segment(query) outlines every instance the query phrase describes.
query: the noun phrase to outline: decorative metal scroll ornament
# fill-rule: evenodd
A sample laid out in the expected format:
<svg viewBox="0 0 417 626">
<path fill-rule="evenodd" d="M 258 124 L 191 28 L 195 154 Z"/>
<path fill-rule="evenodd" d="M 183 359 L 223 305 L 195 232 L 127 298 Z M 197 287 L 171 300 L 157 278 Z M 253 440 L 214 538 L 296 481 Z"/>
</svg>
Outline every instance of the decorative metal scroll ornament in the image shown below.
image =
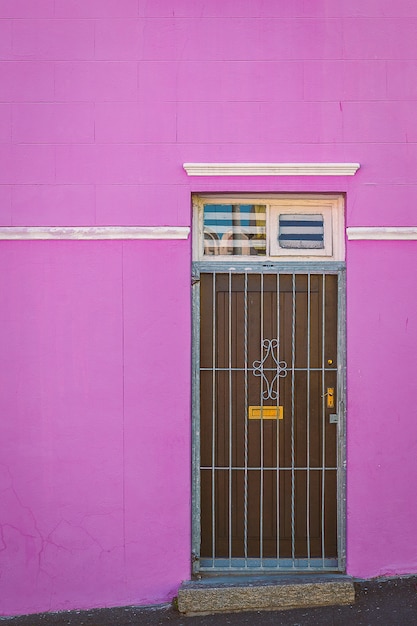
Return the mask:
<svg viewBox="0 0 417 626">
<path fill-rule="evenodd" d="M 266 387 L 261 396 L 263 400 L 278 400 L 278 385 L 277 380 L 282 377 L 286 377 L 287 373 L 287 363 L 284 361 L 278 361 L 278 339 L 265 339 L 262 343 L 263 356 L 262 360 L 253 362 L 253 375 L 255 376 L 262 377 Z M 264 365 L 270 354 L 276 366 L 275 368 L 264 368 Z M 269 381 L 265 374 L 265 371 L 274 371 L 275 375 L 271 381 Z M 276 390 L 274 389 L 275 383 L 277 383 L 277 387 Z"/>
</svg>

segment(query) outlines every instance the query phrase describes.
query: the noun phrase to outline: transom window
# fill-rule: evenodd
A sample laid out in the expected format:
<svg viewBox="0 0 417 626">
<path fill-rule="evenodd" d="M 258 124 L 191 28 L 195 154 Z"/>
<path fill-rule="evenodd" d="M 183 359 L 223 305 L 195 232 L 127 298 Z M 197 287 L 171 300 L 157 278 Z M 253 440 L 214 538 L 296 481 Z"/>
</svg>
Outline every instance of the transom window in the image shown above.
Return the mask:
<svg viewBox="0 0 417 626">
<path fill-rule="evenodd" d="M 250 258 L 261 257 L 275 259 L 305 260 L 309 258 L 321 257 L 325 260 L 344 260 L 343 196 L 330 195 L 300 195 L 254 196 L 246 195 L 236 196 L 201 195 L 192 197 L 195 211 L 194 226 L 194 260 L 202 260 L 216 257 L 219 261 L 223 258 L 238 257 Z"/>
</svg>

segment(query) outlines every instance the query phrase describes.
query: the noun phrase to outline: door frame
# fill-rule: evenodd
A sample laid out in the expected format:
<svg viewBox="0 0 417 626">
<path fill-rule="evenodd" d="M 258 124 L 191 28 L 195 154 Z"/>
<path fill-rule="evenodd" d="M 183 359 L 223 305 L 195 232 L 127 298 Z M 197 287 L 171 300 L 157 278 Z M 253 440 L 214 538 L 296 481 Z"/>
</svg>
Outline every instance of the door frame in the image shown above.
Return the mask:
<svg viewBox="0 0 417 626">
<path fill-rule="evenodd" d="M 215 573 L 226 572 L 233 573 L 269 574 L 289 571 L 344 572 L 346 567 L 346 392 L 346 288 L 345 263 L 330 261 L 308 261 L 304 262 L 272 261 L 224 261 L 197 261 L 192 263 L 192 555 L 192 574 L 199 575 L 210 572 Z M 294 563 L 278 565 L 274 567 L 262 566 L 258 569 L 238 566 L 234 567 L 203 567 L 200 562 L 201 525 L 200 484 L 200 311 L 200 274 L 213 272 L 269 274 L 282 273 L 305 274 L 309 273 L 334 274 L 338 275 L 338 289 L 337 344 L 338 366 L 337 412 L 338 416 L 337 431 L 337 539 L 338 548 L 337 566 L 330 569 L 310 567 L 306 569 L 297 568 Z"/>
</svg>

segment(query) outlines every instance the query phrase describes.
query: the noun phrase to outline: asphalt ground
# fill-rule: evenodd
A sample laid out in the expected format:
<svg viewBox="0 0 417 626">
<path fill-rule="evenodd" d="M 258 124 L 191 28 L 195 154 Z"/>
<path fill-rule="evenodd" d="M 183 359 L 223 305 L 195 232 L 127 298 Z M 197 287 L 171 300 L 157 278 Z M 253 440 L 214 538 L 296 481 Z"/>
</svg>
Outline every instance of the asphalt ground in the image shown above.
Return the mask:
<svg viewBox="0 0 417 626">
<path fill-rule="evenodd" d="M 171 626 L 314 626 L 371 626 L 375 625 L 396 626 L 417 626 L 417 576 L 387 580 L 377 580 L 355 583 L 356 591 L 355 605 L 325 607 L 265 612 L 247 612 L 188 617 L 181 615 L 170 605 L 154 607 L 131 607 L 50 613 L 13 617 L 0 617 L 0 626 Z"/>
</svg>

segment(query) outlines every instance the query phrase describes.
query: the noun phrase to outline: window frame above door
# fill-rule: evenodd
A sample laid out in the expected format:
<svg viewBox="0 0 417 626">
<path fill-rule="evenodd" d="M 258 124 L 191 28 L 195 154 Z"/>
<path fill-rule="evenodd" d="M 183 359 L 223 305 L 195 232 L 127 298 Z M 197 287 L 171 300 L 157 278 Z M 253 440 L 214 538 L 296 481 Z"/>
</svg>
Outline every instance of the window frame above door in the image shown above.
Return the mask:
<svg viewBox="0 0 417 626">
<path fill-rule="evenodd" d="M 333 261 L 345 261 L 344 194 L 255 194 L 251 193 L 233 194 L 211 194 L 199 193 L 192 196 L 193 214 L 193 261 L 221 262 L 234 260 L 252 263 L 263 260 L 275 262 L 280 261 L 321 261 L 326 262 Z M 204 208 L 206 204 L 211 205 L 219 204 L 266 205 L 266 241 L 267 249 L 265 255 L 226 255 L 222 254 L 208 255 L 204 254 Z M 308 249 L 282 248 L 273 238 L 277 239 L 279 214 L 290 214 L 323 215 L 324 223 L 324 247 L 316 249 Z"/>
</svg>

